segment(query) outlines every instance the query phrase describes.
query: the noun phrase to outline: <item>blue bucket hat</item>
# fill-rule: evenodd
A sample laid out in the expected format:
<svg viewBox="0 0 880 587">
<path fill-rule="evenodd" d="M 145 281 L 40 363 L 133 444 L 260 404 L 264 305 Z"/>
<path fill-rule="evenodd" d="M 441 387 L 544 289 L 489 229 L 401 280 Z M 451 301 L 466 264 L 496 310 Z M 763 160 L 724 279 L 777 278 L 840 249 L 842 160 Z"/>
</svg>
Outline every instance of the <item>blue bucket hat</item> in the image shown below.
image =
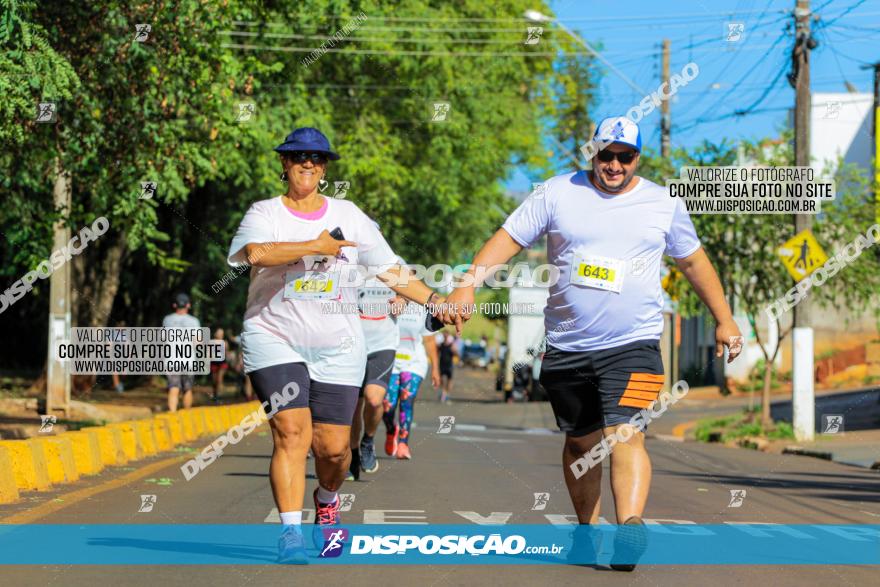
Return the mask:
<svg viewBox="0 0 880 587">
<path fill-rule="evenodd" d="M 311 127 L 303 127 L 295 130 L 286 137 L 285 142 L 274 148 L 274 151 L 281 153 L 286 152 L 301 151 L 325 153 L 330 160 L 339 160 L 340 156 L 331 150 L 330 142 L 323 133 L 316 129 Z"/>
</svg>

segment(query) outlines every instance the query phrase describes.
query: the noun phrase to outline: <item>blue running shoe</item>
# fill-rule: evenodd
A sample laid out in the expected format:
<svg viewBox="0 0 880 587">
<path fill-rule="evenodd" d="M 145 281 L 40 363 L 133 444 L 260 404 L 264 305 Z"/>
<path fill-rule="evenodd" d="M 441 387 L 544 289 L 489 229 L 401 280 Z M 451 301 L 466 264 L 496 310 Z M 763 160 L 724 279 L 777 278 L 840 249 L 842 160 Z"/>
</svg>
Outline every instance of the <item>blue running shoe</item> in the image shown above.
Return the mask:
<svg viewBox="0 0 880 587">
<path fill-rule="evenodd" d="M 360 465 L 363 471 L 367 473 L 375 473 L 379 467 L 374 445 L 373 439 L 364 437 L 360 444 Z"/>
<path fill-rule="evenodd" d="M 308 564 L 308 559 L 304 544 L 304 540 L 301 527 L 297 525 L 289 525 L 284 527 L 284 529 L 278 541 L 278 555 L 277 562 L 280 564 Z"/>
</svg>

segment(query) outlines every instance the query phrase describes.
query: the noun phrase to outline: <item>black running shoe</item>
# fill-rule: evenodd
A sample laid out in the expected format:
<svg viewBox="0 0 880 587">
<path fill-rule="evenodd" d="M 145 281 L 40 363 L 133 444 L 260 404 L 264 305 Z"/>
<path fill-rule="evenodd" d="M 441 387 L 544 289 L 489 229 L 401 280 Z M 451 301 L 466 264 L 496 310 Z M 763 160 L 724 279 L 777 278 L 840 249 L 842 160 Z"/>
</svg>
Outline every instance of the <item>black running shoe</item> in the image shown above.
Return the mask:
<svg viewBox="0 0 880 587">
<path fill-rule="evenodd" d="M 638 561 L 647 549 L 647 529 L 639 516 L 632 516 L 622 524 L 618 526 L 614 542 L 614 553 L 611 560 L 611 568 L 618 571 L 630 572 L 634 570 Z"/>
</svg>

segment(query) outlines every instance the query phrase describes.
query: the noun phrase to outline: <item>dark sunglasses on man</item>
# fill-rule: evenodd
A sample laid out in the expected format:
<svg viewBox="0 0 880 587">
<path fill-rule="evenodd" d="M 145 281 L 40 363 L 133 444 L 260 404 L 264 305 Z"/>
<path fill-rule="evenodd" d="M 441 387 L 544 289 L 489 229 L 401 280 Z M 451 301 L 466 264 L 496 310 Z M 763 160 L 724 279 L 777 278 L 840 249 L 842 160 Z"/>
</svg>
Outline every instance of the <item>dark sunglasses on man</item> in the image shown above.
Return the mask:
<svg viewBox="0 0 880 587">
<path fill-rule="evenodd" d="M 607 150 L 601 150 L 597 155 L 599 161 L 607 163 L 612 161 L 616 158 L 622 165 L 627 165 L 633 162 L 637 154 L 635 151 L 627 151 L 618 153 Z"/>
<path fill-rule="evenodd" d="M 313 152 L 293 151 L 286 154 L 287 158 L 294 163 L 298 164 L 302 164 L 309 160 L 314 164 L 326 164 L 328 159 L 325 153 Z"/>
</svg>

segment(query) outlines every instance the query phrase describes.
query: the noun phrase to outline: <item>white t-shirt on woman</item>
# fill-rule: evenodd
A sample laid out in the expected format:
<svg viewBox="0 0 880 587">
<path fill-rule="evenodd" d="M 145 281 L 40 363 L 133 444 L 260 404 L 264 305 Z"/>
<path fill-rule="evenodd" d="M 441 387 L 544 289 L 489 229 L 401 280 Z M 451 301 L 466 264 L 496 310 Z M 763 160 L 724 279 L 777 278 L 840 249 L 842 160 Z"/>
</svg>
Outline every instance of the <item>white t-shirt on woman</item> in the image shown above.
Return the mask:
<svg viewBox="0 0 880 587">
<path fill-rule="evenodd" d="M 398 329 L 395 318 L 390 314 L 390 301 L 396 294 L 377 278 L 371 278 L 359 291 L 359 314 L 364 335 L 368 354 L 385 350 L 395 350 L 399 342 Z"/>
<path fill-rule="evenodd" d="M 342 257 L 307 256 L 295 263 L 269 267 L 252 267 L 242 337 L 242 345 L 246 372 L 288 362 L 304 362 L 308 367 L 311 379 L 327 383 L 360 386 L 363 380 L 366 358 L 365 340 L 357 312 L 340 311 L 340 307 L 357 307 L 358 285 L 340 285 L 340 276 L 357 264 L 377 267 L 397 264 L 397 258 L 371 219 L 350 201 L 326 198 L 327 208 L 320 218 L 310 219 L 297 216 L 282 203 L 282 196 L 255 202 L 244 216 L 230 246 L 228 261 L 231 266 L 247 264 L 246 244 L 301 242 L 315 239 L 325 230 L 341 229 L 345 239 L 357 243 L 357 247 L 342 247 Z"/>
<path fill-rule="evenodd" d="M 429 360 L 424 345 L 423 337 L 433 335 L 426 327 L 426 317 L 427 313 L 425 307 L 414 303 L 409 303 L 397 320 L 400 340 L 395 359 L 393 373 L 409 372 L 424 378 L 428 370 Z"/>
</svg>

